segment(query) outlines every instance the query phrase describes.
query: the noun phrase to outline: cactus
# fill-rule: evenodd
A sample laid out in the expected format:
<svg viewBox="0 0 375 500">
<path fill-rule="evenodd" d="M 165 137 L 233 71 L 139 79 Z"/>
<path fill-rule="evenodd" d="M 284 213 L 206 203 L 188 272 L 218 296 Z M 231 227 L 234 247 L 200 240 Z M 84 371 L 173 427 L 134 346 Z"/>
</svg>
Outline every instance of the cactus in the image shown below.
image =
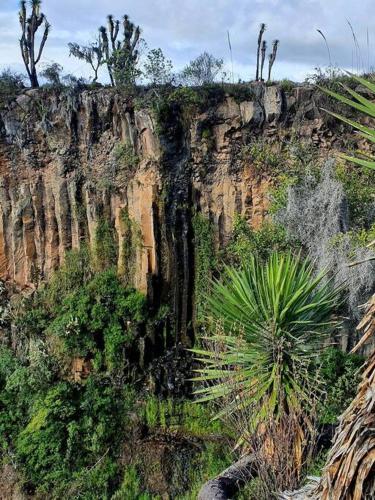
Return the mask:
<svg viewBox="0 0 375 500">
<path fill-rule="evenodd" d="M 27 11 L 26 0 L 22 0 L 20 4 L 19 19 L 22 32 L 20 43 L 21 53 L 32 88 L 38 88 L 39 84 L 36 67 L 40 60 L 51 28 L 45 16 L 40 10 L 41 4 L 41 0 L 31 0 L 30 4 L 31 10 L 31 14 L 28 18 Z M 44 33 L 38 50 L 36 50 L 35 43 L 35 39 L 37 31 L 44 24 Z"/>
<path fill-rule="evenodd" d="M 271 74 L 272 68 L 276 58 L 277 54 L 278 46 L 279 44 L 279 40 L 274 40 L 272 44 L 272 52 L 269 56 L 269 61 L 268 78 L 268 82 L 272 81 L 271 80 Z"/>
<path fill-rule="evenodd" d="M 136 67 L 139 56 L 138 46 L 140 41 L 141 30 L 132 23 L 127 15 L 124 16 L 122 24 L 123 27 L 122 40 L 119 39 L 120 29 L 121 24 L 119 20 L 115 20 L 112 15 L 108 15 L 108 20 L 107 27 L 103 26 L 99 28 L 101 43 L 106 60 L 109 75 L 112 86 L 119 85 L 126 83 L 133 83 L 137 74 Z"/>
</svg>

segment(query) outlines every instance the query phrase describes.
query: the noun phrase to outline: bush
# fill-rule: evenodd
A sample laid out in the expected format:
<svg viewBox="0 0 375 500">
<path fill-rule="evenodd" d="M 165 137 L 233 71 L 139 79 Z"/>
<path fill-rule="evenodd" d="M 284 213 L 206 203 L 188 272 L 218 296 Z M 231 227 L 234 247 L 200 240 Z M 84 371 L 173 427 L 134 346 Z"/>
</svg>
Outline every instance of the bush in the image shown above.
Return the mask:
<svg viewBox="0 0 375 500">
<path fill-rule="evenodd" d="M 24 88 L 25 76 L 21 74 L 12 72 L 9 68 L 1 72 L 0 77 L 0 105 L 5 102 L 9 101 L 15 98 L 21 89 L 22 90 Z"/>
<path fill-rule="evenodd" d="M 116 145 L 113 152 L 116 161 L 119 167 L 124 168 L 131 171 L 135 169 L 139 163 L 140 159 L 138 155 L 134 151 L 134 147 L 131 145 L 121 143 Z"/>
<path fill-rule="evenodd" d="M 107 219 L 102 217 L 98 220 L 95 232 L 95 262 L 97 269 L 102 270 L 112 266 L 115 266 L 117 262 L 117 247 L 115 241 L 115 233 L 113 227 Z"/>
<path fill-rule="evenodd" d="M 285 229 L 280 225 L 266 220 L 259 229 L 255 230 L 251 228 L 246 220 L 241 216 L 236 214 L 234 218 L 233 227 L 233 231 L 229 242 L 223 252 L 222 257 L 225 263 L 244 267 L 252 255 L 256 255 L 265 261 L 273 251 L 286 251 L 293 247 L 293 243 L 288 240 Z"/>
<path fill-rule="evenodd" d="M 80 483 L 83 475 L 86 481 L 91 478 L 90 469 L 104 456 L 113 457 L 115 452 L 121 441 L 130 410 L 133 404 L 133 397 L 128 388 L 117 390 L 110 386 L 105 386 L 105 380 L 90 377 L 84 387 L 67 382 L 58 382 L 41 398 L 34 403 L 29 422 L 16 439 L 16 452 L 18 460 L 23 465 L 27 481 L 34 486 L 39 494 L 52 494 L 52 498 L 59 498 L 56 493 L 62 494 L 81 487 Z M 93 483 L 100 484 L 102 493 L 113 482 L 117 468 L 110 459 L 105 469 L 99 468 Z M 104 498 L 99 496 L 90 498 Z"/>
<path fill-rule="evenodd" d="M 319 414 L 319 419 L 322 424 L 336 424 L 339 417 L 348 406 L 354 398 L 357 392 L 357 388 L 360 381 L 359 369 L 364 364 L 364 357 L 354 354 L 347 354 L 337 348 L 329 347 L 323 351 L 321 358 L 321 377 L 325 387 L 326 397 L 325 401 L 321 403 Z"/>
<path fill-rule="evenodd" d="M 367 227 L 372 223 L 375 209 L 374 189 L 375 181 L 375 170 L 365 169 L 361 169 L 346 162 L 337 162 L 335 170 L 335 176 L 343 185 L 348 201 L 350 216 L 350 224 L 352 228 Z"/>
<path fill-rule="evenodd" d="M 145 299 L 142 294 L 134 290 L 123 287 L 114 270 L 107 270 L 94 276 L 89 282 L 79 289 L 66 297 L 48 329 L 52 333 L 62 339 L 64 352 L 70 356 L 93 357 L 104 347 L 105 364 L 108 370 L 120 369 L 124 362 L 124 350 L 126 346 L 130 346 L 134 337 L 134 333 L 137 323 L 145 319 Z"/>
</svg>

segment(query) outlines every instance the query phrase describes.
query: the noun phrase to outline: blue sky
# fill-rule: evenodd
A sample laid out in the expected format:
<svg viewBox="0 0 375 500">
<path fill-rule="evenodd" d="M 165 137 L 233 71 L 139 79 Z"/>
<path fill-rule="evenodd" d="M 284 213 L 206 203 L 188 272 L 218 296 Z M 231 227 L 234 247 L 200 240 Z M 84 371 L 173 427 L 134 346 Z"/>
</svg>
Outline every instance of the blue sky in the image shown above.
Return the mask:
<svg viewBox="0 0 375 500">
<path fill-rule="evenodd" d="M 327 37 L 334 65 L 351 70 L 357 58 L 355 53 L 353 39 L 347 20 L 353 25 L 361 50 L 361 64 L 366 70 L 368 65 L 375 66 L 375 0 L 280 0 L 127 0 L 44 0 L 43 9 L 53 27 L 44 55 L 44 63 L 56 61 L 63 65 L 66 72 L 89 77 L 89 68 L 80 61 L 68 57 L 67 42 L 87 43 L 95 37 L 99 26 L 105 23 L 106 15 L 110 13 L 120 17 L 127 12 L 133 21 L 141 26 L 144 38 L 150 49 L 160 47 L 173 62 L 177 71 L 192 59 L 205 50 L 225 60 L 229 69 L 229 57 L 226 31 L 230 31 L 232 42 L 235 77 L 247 80 L 254 76 L 257 33 L 259 24 L 264 21 L 268 27 L 265 36 L 270 46 L 273 39 L 280 39 L 279 55 L 274 68 L 274 76 L 279 79 L 283 77 L 301 81 L 318 66 L 325 67 L 328 63 L 327 51 L 323 41 L 316 30 L 321 29 Z M 18 42 L 19 32 L 17 13 L 19 3 L 15 0 L 0 0 L 0 68 L 9 67 L 22 71 Z M 369 34 L 370 51 L 367 48 L 367 30 Z"/>
</svg>

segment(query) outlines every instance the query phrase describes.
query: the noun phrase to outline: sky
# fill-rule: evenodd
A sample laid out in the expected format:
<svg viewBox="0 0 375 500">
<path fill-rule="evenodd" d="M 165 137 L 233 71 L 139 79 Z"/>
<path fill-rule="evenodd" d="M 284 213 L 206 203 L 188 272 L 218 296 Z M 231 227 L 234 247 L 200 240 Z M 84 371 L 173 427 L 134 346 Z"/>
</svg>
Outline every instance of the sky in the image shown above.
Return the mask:
<svg viewBox="0 0 375 500">
<path fill-rule="evenodd" d="M 96 37 L 98 26 L 105 24 L 106 15 L 110 13 L 118 17 L 126 13 L 142 30 L 142 35 L 150 49 L 160 47 L 178 71 L 205 50 L 224 60 L 229 73 L 231 68 L 227 37 L 228 29 L 231 37 L 233 56 L 234 78 L 247 81 L 254 78 L 259 24 L 263 21 L 267 26 L 265 37 L 270 48 L 273 39 L 280 39 L 279 53 L 274 68 L 274 79 L 286 78 L 296 81 L 302 81 L 318 67 L 324 68 L 330 65 L 327 48 L 317 29 L 321 30 L 327 38 L 333 65 L 343 69 L 354 70 L 359 66 L 365 71 L 375 65 L 375 0 L 277 0 L 68 0 L 44 0 L 42 9 L 53 27 L 45 49 L 41 65 L 59 61 L 66 73 L 87 77 L 91 75 L 89 67 L 84 63 L 69 56 L 67 45 L 70 41 L 86 45 Z M 0 0 L 0 70 L 9 67 L 17 71 L 24 71 L 19 50 L 18 0 Z M 353 37 L 348 22 L 352 25 L 358 41 L 359 50 L 355 48 Z M 106 76 L 103 68 L 101 80 L 105 82 Z"/>
</svg>

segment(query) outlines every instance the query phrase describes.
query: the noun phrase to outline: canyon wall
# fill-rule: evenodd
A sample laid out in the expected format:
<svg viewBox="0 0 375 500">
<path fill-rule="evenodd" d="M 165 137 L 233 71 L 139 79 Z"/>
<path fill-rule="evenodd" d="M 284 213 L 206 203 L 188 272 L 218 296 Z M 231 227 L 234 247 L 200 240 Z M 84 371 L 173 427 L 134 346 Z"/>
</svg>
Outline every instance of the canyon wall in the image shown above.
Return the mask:
<svg viewBox="0 0 375 500">
<path fill-rule="evenodd" d="M 192 217 L 195 212 L 201 212 L 212 221 L 216 230 L 216 245 L 225 244 L 231 231 L 234 213 L 242 214 L 252 226 L 258 227 L 266 215 L 269 203 L 267 191 L 272 182 L 272 175 L 259 173 L 242 153 L 243 147 L 256 137 L 276 143 L 294 135 L 318 145 L 324 151 L 341 144 L 341 139 L 332 130 L 319 108 L 319 95 L 312 87 L 298 87 L 287 93 L 277 86 L 256 85 L 251 97 L 240 98 L 228 95 L 203 109 L 197 109 L 187 118 L 172 110 L 166 123 L 159 123 L 150 109 L 110 89 L 87 90 L 79 92 L 28 90 L 0 110 L 0 277 L 12 283 L 19 289 L 33 288 L 38 280 L 47 279 L 62 262 L 67 251 L 86 243 L 95 249 L 98 225 L 104 220 L 110 222 L 116 240 L 119 271 L 126 269 L 132 284 L 149 295 L 154 305 L 169 304 L 174 322 L 172 329 L 176 340 L 189 344 L 194 288 L 194 240 Z"/>
</svg>

